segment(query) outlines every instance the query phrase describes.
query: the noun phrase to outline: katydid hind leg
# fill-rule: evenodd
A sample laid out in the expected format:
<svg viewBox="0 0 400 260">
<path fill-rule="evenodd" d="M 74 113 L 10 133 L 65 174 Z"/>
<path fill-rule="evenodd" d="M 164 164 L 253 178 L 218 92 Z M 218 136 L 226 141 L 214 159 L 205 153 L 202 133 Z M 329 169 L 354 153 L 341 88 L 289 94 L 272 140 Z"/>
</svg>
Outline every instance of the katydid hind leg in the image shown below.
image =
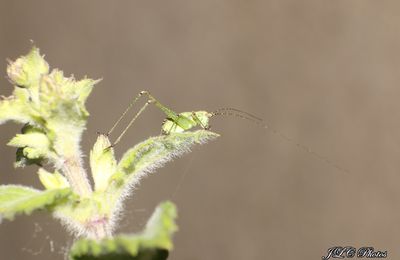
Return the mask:
<svg viewBox="0 0 400 260">
<path fill-rule="evenodd" d="M 110 135 L 120 123 L 133 106 L 141 97 L 146 96 L 148 100 L 147 99 L 148 104 L 153 103 L 159 108 L 169 117 L 174 119 L 178 117 L 177 113 L 168 108 L 163 105 L 147 91 L 145 90 L 144 90 L 140 92 L 128 106 L 124 112 L 121 115 L 108 132 L 107 135 Z"/>
<path fill-rule="evenodd" d="M 140 115 L 147 107 L 153 101 L 149 100 L 141 107 L 141 108 L 137 113 L 131 120 L 124 130 L 122 132 L 117 138 L 115 142 L 111 145 L 113 146 L 117 145 L 120 141 L 127 131 L 132 125 Z"/>
<path fill-rule="evenodd" d="M 150 101 L 151 100 L 154 104 L 154 105 L 164 112 L 166 114 L 167 118 L 170 118 L 174 121 L 178 120 L 179 115 L 176 112 L 165 106 L 155 98 L 147 91 L 141 91 L 140 94 L 142 95 L 146 95 Z"/>
<path fill-rule="evenodd" d="M 107 136 L 109 136 L 115 129 L 133 106 L 140 98 L 140 97 L 144 96 L 143 95 L 141 91 L 135 98 L 128 106 L 124 112 L 121 115 L 118 119 L 113 125 L 109 131 L 108 130 Z"/>
</svg>

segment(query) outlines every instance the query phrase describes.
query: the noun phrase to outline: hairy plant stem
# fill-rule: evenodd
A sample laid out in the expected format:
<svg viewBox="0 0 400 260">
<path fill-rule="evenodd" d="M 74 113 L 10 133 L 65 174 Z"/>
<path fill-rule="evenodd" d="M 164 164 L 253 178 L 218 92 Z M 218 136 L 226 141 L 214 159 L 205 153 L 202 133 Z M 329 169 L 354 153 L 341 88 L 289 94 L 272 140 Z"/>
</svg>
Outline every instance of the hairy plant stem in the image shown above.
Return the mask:
<svg viewBox="0 0 400 260">
<path fill-rule="evenodd" d="M 104 219 L 94 219 L 90 221 L 90 222 L 86 224 L 87 230 L 87 235 L 89 238 L 99 240 L 106 237 L 111 237 L 112 235 L 109 224 L 108 220 L 103 218 Z"/>
<path fill-rule="evenodd" d="M 62 170 L 69 182 L 74 192 L 81 196 L 82 197 L 89 197 L 92 193 L 92 189 L 89 183 L 86 172 L 83 168 L 82 165 L 80 158 L 76 156 L 66 158 Z"/>
<path fill-rule="evenodd" d="M 71 156 L 73 157 L 66 158 L 63 167 L 63 172 L 67 178 L 74 192 L 83 197 L 89 197 L 93 192 L 90 184 L 88 180 L 86 172 L 83 167 L 80 158 L 76 156 Z M 108 219 L 102 218 L 97 217 L 99 216 L 94 216 L 82 225 L 86 226 L 85 227 L 87 237 L 93 239 L 100 240 L 103 238 L 112 236 L 109 224 Z"/>
<path fill-rule="evenodd" d="M 57 128 L 61 130 L 57 133 L 56 146 L 56 150 L 59 157 L 60 161 L 62 161 L 62 171 L 65 176 L 70 184 L 73 191 L 77 194 L 82 197 L 89 197 L 92 193 L 92 189 L 88 179 L 87 174 L 82 164 L 80 144 L 81 137 L 83 128 L 69 125 L 67 124 L 61 123 L 57 124 Z"/>
</svg>

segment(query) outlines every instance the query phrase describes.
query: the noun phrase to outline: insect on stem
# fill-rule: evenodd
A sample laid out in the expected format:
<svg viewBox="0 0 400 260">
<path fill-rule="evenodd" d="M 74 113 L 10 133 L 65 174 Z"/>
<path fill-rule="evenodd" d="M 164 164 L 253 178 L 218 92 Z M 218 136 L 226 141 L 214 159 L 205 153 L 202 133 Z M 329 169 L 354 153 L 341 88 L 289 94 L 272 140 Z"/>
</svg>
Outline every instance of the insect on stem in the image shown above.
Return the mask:
<svg viewBox="0 0 400 260">
<path fill-rule="evenodd" d="M 141 91 L 135 98 L 114 124 L 108 133 L 110 135 L 132 107 L 138 101 L 141 96 L 147 96 L 147 101 L 137 113 L 127 126 L 111 146 L 112 147 L 119 143 L 121 139 L 143 111 L 145 110 L 148 105 L 152 103 L 162 111 L 166 115 L 166 119 L 162 122 L 162 133 L 166 135 L 173 133 L 181 133 L 187 131 L 196 127 L 200 127 L 205 130 L 210 129 L 209 120 L 210 118 L 216 116 L 234 116 L 239 118 L 248 120 L 278 136 L 285 141 L 297 146 L 297 148 L 305 152 L 335 168 L 341 172 L 348 173 L 348 171 L 339 166 L 327 157 L 316 152 L 309 147 L 282 133 L 270 127 L 260 118 L 250 113 L 234 108 L 227 107 L 218 109 L 210 113 L 206 111 L 186 112 L 177 113 L 162 104 L 147 91 Z"/>
</svg>

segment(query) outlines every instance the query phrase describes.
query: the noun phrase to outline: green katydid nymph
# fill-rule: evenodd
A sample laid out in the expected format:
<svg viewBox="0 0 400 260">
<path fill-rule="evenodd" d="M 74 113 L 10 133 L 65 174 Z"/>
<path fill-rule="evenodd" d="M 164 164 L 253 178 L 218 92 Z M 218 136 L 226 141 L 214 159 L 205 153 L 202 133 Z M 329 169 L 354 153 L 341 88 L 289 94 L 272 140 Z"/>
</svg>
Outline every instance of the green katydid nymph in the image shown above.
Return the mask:
<svg viewBox="0 0 400 260">
<path fill-rule="evenodd" d="M 166 114 L 166 119 L 162 122 L 161 133 L 165 135 L 175 133 L 181 133 L 190 130 L 195 127 L 200 127 L 206 130 L 210 129 L 209 121 L 211 117 L 222 115 L 231 115 L 250 120 L 260 124 L 262 120 L 248 113 L 232 108 L 222 108 L 213 112 L 201 111 L 197 111 L 177 113 L 162 104 L 147 91 L 141 91 L 130 104 L 106 135 L 110 135 L 124 117 L 133 106 L 141 97 L 145 96 L 147 97 L 147 101 L 141 108 L 129 123 L 122 133 L 118 137 L 112 146 L 118 144 L 128 129 L 145 109 L 146 109 L 149 104 L 153 104 Z"/>
<path fill-rule="evenodd" d="M 210 126 L 209 121 L 211 117 L 218 116 L 234 116 L 239 118 L 248 120 L 278 136 L 282 139 L 297 146 L 301 150 L 324 162 L 342 172 L 347 173 L 348 171 L 339 166 L 326 157 L 314 151 L 305 145 L 266 125 L 262 119 L 247 112 L 232 108 L 221 108 L 212 112 L 202 111 L 197 111 L 177 113 L 162 104 L 147 91 L 141 91 L 129 105 L 107 134 L 108 137 L 137 101 L 143 96 L 147 96 L 147 102 L 143 105 L 132 119 L 127 126 L 112 144 L 111 147 L 119 143 L 121 139 L 129 128 L 136 120 L 142 112 L 146 109 L 149 104 L 153 104 L 166 114 L 166 119 L 162 122 L 161 133 L 165 135 L 184 132 L 196 127 L 199 127 L 205 130 L 209 130 Z"/>
</svg>

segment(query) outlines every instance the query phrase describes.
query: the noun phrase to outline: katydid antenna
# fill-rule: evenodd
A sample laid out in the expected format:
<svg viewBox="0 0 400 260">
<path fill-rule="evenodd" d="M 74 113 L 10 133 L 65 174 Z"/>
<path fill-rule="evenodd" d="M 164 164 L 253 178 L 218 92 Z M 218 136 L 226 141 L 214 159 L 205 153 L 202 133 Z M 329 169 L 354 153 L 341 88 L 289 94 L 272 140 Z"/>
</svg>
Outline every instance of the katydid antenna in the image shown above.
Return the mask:
<svg viewBox="0 0 400 260">
<path fill-rule="evenodd" d="M 269 131 L 273 134 L 278 136 L 282 139 L 286 141 L 295 145 L 299 149 L 326 163 L 341 172 L 348 174 L 349 172 L 348 170 L 340 166 L 327 157 L 320 154 L 311 149 L 310 147 L 305 145 L 275 129 L 266 124 L 262 119 L 250 113 L 234 108 L 227 107 L 225 108 L 220 108 L 212 112 L 212 116 L 232 116 L 247 120 L 252 122 L 260 127 L 265 129 Z"/>
</svg>

